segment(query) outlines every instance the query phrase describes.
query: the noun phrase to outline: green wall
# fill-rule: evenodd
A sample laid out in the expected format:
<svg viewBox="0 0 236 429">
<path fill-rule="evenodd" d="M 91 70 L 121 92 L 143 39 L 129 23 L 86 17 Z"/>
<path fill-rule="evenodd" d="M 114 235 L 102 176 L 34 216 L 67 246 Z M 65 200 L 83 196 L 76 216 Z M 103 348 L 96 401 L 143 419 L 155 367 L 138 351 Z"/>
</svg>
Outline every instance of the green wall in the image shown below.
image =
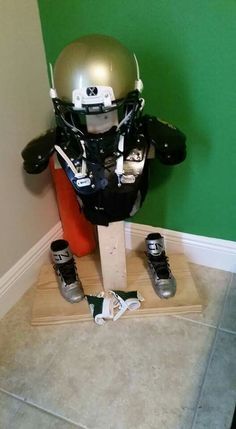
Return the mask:
<svg viewBox="0 0 236 429">
<path fill-rule="evenodd" d="M 235 177 L 236 159 L 236 0 L 231 0 L 38 0 L 46 52 L 48 61 L 54 62 L 61 49 L 68 43 L 84 34 L 97 33 L 112 35 L 134 50 L 139 60 L 141 75 L 145 86 L 146 112 L 154 114 L 175 124 L 188 135 L 188 157 L 184 163 L 173 167 L 162 166 L 157 160 L 151 161 L 151 183 L 149 193 L 141 210 L 133 219 L 134 222 L 147 224 L 195 234 L 232 240 L 236 240 L 235 210 L 236 192 L 236 181 Z"/>
</svg>

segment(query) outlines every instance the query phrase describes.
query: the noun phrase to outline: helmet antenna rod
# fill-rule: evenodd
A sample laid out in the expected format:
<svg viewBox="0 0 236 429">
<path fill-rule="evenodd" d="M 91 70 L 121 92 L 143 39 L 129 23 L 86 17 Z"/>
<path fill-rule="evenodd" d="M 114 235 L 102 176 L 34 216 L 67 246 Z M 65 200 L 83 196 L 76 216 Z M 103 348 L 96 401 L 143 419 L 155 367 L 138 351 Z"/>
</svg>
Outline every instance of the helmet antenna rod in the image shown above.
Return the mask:
<svg viewBox="0 0 236 429">
<path fill-rule="evenodd" d="M 133 53 L 136 65 L 137 77 L 135 84 L 135 89 L 136 89 L 141 93 L 143 89 L 143 83 L 141 79 L 140 80 L 140 75 L 139 66 L 136 55 L 134 54 L 136 53 Z"/>
<path fill-rule="evenodd" d="M 57 98 L 57 93 L 55 87 L 54 81 L 53 68 L 51 63 L 49 63 L 50 77 L 51 88 L 50 89 L 50 96 L 53 100 L 53 98 Z"/>
<path fill-rule="evenodd" d="M 50 76 L 51 86 L 54 90 L 55 89 L 54 78 L 53 72 L 53 68 L 51 63 L 49 63 Z"/>
<path fill-rule="evenodd" d="M 137 75 L 137 80 L 140 80 L 140 73 L 139 66 L 136 55 L 134 54 L 136 53 L 133 53 L 136 65 Z"/>
</svg>

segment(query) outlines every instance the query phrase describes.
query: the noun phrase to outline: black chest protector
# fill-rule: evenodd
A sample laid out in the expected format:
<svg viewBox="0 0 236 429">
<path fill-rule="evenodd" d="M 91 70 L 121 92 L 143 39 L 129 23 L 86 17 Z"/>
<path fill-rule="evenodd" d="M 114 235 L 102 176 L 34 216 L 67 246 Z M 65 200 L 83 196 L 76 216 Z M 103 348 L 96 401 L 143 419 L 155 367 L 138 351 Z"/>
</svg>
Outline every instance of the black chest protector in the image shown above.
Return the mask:
<svg viewBox="0 0 236 429">
<path fill-rule="evenodd" d="M 62 132 L 57 140 L 55 147 L 58 157 L 60 163 L 76 192 L 83 207 L 84 213 L 88 220 L 94 224 L 101 225 L 107 225 L 111 222 L 123 220 L 135 214 L 144 200 L 148 187 L 148 174 L 147 155 L 149 147 L 149 143 L 138 126 L 135 126 L 128 136 L 124 133 L 117 131 L 116 127 L 111 128 L 108 132 L 101 134 L 88 134 L 82 138 L 75 134 L 67 136 Z"/>
<path fill-rule="evenodd" d="M 118 127 L 113 127 L 107 132 L 100 134 L 78 133 L 78 129 L 72 129 L 59 120 L 56 130 L 52 130 L 28 143 L 22 152 L 22 156 L 24 160 L 24 169 L 31 174 L 38 174 L 46 168 L 50 157 L 55 149 L 60 163 L 76 192 L 81 205 L 88 220 L 94 224 L 107 225 L 111 222 L 123 220 L 135 214 L 140 207 L 146 195 L 148 187 L 148 163 L 147 156 L 150 145 L 154 145 L 156 158 L 163 164 L 174 165 L 181 163 L 186 158 L 186 137 L 179 129 L 153 116 L 145 115 L 135 119 L 130 126 Z"/>
</svg>

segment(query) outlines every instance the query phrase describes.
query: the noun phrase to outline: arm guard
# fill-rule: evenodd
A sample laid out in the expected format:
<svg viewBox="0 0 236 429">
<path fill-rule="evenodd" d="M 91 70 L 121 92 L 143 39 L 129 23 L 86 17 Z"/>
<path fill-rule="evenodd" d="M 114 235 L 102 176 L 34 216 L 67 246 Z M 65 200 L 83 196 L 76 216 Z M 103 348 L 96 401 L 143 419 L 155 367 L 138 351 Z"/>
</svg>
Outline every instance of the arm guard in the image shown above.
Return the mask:
<svg viewBox="0 0 236 429">
<path fill-rule="evenodd" d="M 47 168 L 49 161 L 49 159 L 52 154 L 54 150 L 54 146 L 56 142 L 56 129 L 51 129 L 53 130 L 48 130 L 45 134 L 38 137 L 30 141 L 22 151 L 21 154 L 24 161 L 23 166 L 25 171 L 30 174 L 39 174 Z"/>
<path fill-rule="evenodd" d="M 143 116 L 143 122 L 144 132 L 146 137 L 150 144 L 154 145 L 157 158 L 159 159 L 161 163 L 168 165 L 175 165 L 180 163 L 185 160 L 186 156 L 186 136 L 177 128 L 172 125 L 162 121 L 156 117 L 148 116 Z"/>
</svg>

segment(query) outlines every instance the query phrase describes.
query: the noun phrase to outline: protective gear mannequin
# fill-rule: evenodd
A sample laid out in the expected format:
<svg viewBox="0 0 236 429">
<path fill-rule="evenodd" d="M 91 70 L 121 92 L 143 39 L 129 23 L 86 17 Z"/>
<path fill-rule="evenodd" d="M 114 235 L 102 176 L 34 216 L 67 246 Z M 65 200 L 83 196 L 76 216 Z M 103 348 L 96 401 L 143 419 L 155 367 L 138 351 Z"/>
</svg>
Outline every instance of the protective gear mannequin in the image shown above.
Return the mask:
<svg viewBox="0 0 236 429">
<path fill-rule="evenodd" d="M 185 135 L 175 127 L 148 115 L 142 116 L 144 101 L 141 97 L 142 86 L 137 59 L 134 54 L 114 38 L 102 35 L 90 35 L 82 37 L 64 48 L 57 59 L 53 70 L 51 66 L 51 88 L 50 93 L 53 103 L 57 126 L 56 135 L 52 133 L 59 161 L 80 199 L 86 218 L 95 224 L 107 225 L 111 222 L 125 219 L 135 214 L 144 200 L 148 187 L 148 168 L 147 155 L 150 144 L 155 145 L 157 158 L 164 164 L 173 165 L 183 161 L 186 155 Z M 26 171 L 31 172 L 30 163 L 30 147 L 22 152 Z M 41 147 L 34 145 L 34 160 L 41 156 Z M 43 157 L 46 166 L 46 157 L 44 150 Z M 50 149 L 47 157 L 51 155 Z"/>
<path fill-rule="evenodd" d="M 134 54 L 112 37 L 100 35 L 83 36 L 65 48 L 58 57 L 52 73 L 52 84 L 51 95 L 54 105 L 58 125 L 64 128 L 71 144 L 64 142 L 55 146 L 61 164 L 83 203 L 86 216 L 93 223 L 106 225 L 111 221 L 121 220 L 135 213 L 144 197 L 147 187 L 147 174 L 144 174 L 145 160 L 148 148 L 148 142 L 139 135 L 134 123 L 143 108 L 143 99 L 139 96 L 142 85 L 139 75 L 138 63 Z"/>
</svg>

